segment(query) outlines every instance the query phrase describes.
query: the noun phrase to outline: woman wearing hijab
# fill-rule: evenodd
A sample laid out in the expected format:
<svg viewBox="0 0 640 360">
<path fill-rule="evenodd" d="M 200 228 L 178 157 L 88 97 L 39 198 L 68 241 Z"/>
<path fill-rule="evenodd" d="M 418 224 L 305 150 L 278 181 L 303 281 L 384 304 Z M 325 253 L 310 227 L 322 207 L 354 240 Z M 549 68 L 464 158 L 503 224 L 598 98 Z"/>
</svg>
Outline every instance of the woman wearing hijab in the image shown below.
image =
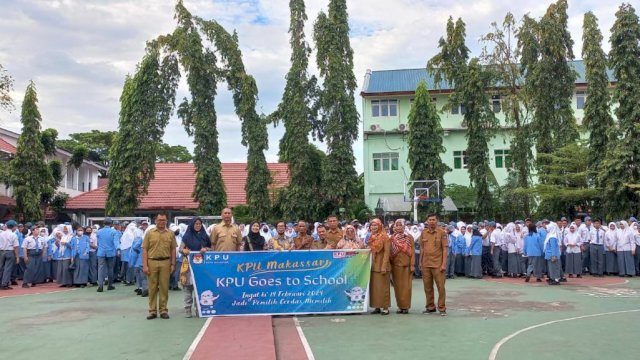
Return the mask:
<svg viewBox="0 0 640 360">
<path fill-rule="evenodd" d="M 135 231 L 137 228 L 137 224 L 134 222 L 130 222 L 126 227 L 120 240 L 120 253 L 121 265 L 120 274 L 121 278 L 125 284 L 129 285 L 133 285 L 133 276 L 132 272 L 133 268 L 129 263 L 129 259 L 131 252 L 131 247 L 135 237 Z"/>
<path fill-rule="evenodd" d="M 635 266 L 634 262 L 635 248 L 635 236 L 632 230 L 626 221 L 620 221 L 620 227 L 617 234 L 617 255 L 619 276 L 624 276 L 631 277 L 635 275 Z"/>
<path fill-rule="evenodd" d="M 405 232 L 405 223 L 403 219 L 397 219 L 394 224 L 394 233 L 391 238 L 390 260 L 392 273 L 391 276 L 393 282 L 395 299 L 398 307 L 397 314 L 408 314 L 411 306 L 412 286 L 412 274 L 415 269 L 415 257 L 413 245 L 414 241 L 413 237 Z"/>
<path fill-rule="evenodd" d="M 207 234 L 202 222 L 202 218 L 196 217 L 191 222 L 182 236 L 182 241 L 179 248 L 184 260 L 188 258 L 190 252 L 199 252 L 203 253 L 210 250 L 211 246 L 210 238 Z M 193 292 L 194 288 L 192 282 L 190 268 L 188 259 L 183 261 L 180 271 L 180 282 L 183 286 L 184 300 L 185 316 L 189 318 L 192 317 L 193 297 Z"/>
<path fill-rule="evenodd" d="M 371 234 L 369 239 L 368 246 L 371 250 L 372 262 L 370 286 L 370 306 L 374 308 L 373 314 L 389 315 L 390 301 L 390 279 L 389 272 L 391 268 L 390 260 L 391 244 L 385 228 L 381 221 L 377 218 L 372 220 L 370 224 Z"/>
<path fill-rule="evenodd" d="M 259 251 L 264 250 L 266 241 L 262 234 L 264 233 L 260 228 L 260 224 L 257 222 L 252 222 L 250 226 L 248 235 L 243 238 L 243 243 L 244 251 Z"/>
<path fill-rule="evenodd" d="M 134 273 L 136 284 L 136 289 L 133 291 L 138 295 L 144 297 L 148 297 L 148 286 L 147 277 L 145 273 L 144 275 L 143 268 L 142 245 L 143 241 L 144 233 L 141 229 L 136 229 L 135 237 L 131 247 L 132 251 L 130 257 L 130 264 L 134 269 Z"/>
<path fill-rule="evenodd" d="M 508 265 L 507 276 L 514 278 L 519 274 L 520 270 L 520 262 L 519 257 L 517 251 L 518 247 L 518 234 L 516 231 L 516 227 L 517 225 L 513 223 L 509 223 L 505 228 L 505 240 L 507 244 L 508 261 Z"/>
<path fill-rule="evenodd" d="M 461 276 L 465 275 L 465 266 L 464 255 L 466 251 L 466 244 L 464 236 L 466 232 L 466 227 L 464 223 L 458 223 L 459 229 L 459 233 L 456 238 L 454 244 L 450 244 L 455 248 L 454 252 L 455 254 L 454 271 L 456 275 Z"/>
<path fill-rule="evenodd" d="M 469 273 L 468 277 L 477 279 L 481 279 L 483 275 L 482 266 L 482 252 L 483 250 L 482 235 L 477 225 L 473 225 L 471 233 L 471 241 L 468 249 L 468 253 L 470 258 L 470 266 Z"/>
<path fill-rule="evenodd" d="M 262 226 L 259 225 L 260 234 L 264 239 L 267 243 L 272 239 L 272 234 L 269 225 L 265 224 L 262 224 Z M 248 228 L 246 237 L 247 236 L 249 236 L 253 230 L 252 231 L 253 226 L 253 222 Z"/>
<path fill-rule="evenodd" d="M 89 258 L 89 282 L 93 285 L 97 285 L 98 271 L 97 246 L 97 238 L 96 234 L 91 226 L 85 228 L 85 233 L 89 238 L 90 247 Z"/>
<path fill-rule="evenodd" d="M 613 222 L 608 223 L 608 228 L 605 234 L 605 239 L 604 243 L 605 247 L 605 275 L 609 275 L 618 274 L 617 247 L 617 225 Z"/>
<path fill-rule="evenodd" d="M 89 252 L 90 248 L 89 237 L 84 234 L 84 229 L 80 224 L 77 228 L 76 233 L 71 239 L 75 269 L 73 272 L 73 285 L 83 288 L 89 283 Z"/>
<path fill-rule="evenodd" d="M 72 244 L 70 243 L 71 237 L 66 235 L 65 230 L 68 235 L 69 231 L 65 225 L 62 231 L 58 230 L 55 234 L 55 244 L 57 247 L 56 251 L 57 255 L 56 260 L 57 263 L 56 268 L 56 280 L 60 287 L 69 287 L 73 285 L 73 272 L 69 269 L 73 262 L 73 253 Z"/>
<path fill-rule="evenodd" d="M 470 253 L 472 236 L 473 234 L 472 225 L 467 225 L 466 230 L 464 234 L 465 245 L 464 260 L 464 266 L 465 276 L 471 277 L 471 268 L 472 258 Z"/>
<path fill-rule="evenodd" d="M 528 260 L 528 264 L 525 282 L 529 282 L 532 274 L 536 276 L 536 282 L 541 282 L 543 274 L 543 263 L 544 259 L 542 256 L 543 251 L 542 246 L 544 244 L 539 241 L 541 236 L 537 231 L 536 224 L 530 223 L 528 227 L 528 231 L 524 241 L 524 254 Z"/>
<path fill-rule="evenodd" d="M 568 231 L 564 238 L 564 244 L 566 247 L 566 263 L 564 272 L 568 274 L 571 279 L 575 274 L 579 279 L 582 273 L 582 253 L 581 249 L 582 245 L 582 239 L 577 229 L 577 227 L 573 222 L 569 227 Z"/>
<path fill-rule="evenodd" d="M 352 225 L 347 225 L 345 228 L 344 236 L 336 245 L 336 249 L 363 249 L 364 245 L 358 236 L 355 229 Z"/>
<path fill-rule="evenodd" d="M 544 243 L 544 256 L 547 263 L 548 274 L 549 280 L 548 278 L 549 285 L 560 285 L 560 280 L 563 276 L 560 261 L 560 243 L 557 234 L 558 229 L 556 223 L 550 223 L 547 228 L 547 234 Z"/>
</svg>

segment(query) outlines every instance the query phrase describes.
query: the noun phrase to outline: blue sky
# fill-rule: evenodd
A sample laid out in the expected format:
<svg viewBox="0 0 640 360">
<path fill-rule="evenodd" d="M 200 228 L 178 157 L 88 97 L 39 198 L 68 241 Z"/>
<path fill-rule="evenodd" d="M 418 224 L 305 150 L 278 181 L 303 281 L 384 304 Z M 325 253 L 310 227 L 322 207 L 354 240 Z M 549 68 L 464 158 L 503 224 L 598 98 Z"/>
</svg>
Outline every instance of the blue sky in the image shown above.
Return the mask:
<svg viewBox="0 0 640 360">
<path fill-rule="evenodd" d="M 44 127 L 57 128 L 62 139 L 74 132 L 117 129 L 120 95 L 125 75 L 133 72 L 144 52 L 145 41 L 170 32 L 175 26 L 173 15 L 174 0 L 55 0 L 3 0 L 0 5 L 0 62 L 15 79 L 15 90 L 12 94 L 17 109 L 10 113 L 0 111 L 0 126 L 16 131 L 20 130 L 19 115 L 22 98 L 28 81 L 33 78 L 37 86 Z M 477 42 L 481 35 L 489 31 L 491 22 L 500 22 L 509 10 L 519 19 L 526 13 L 536 17 L 541 17 L 551 1 L 461 0 L 440 1 L 424 0 L 352 0 L 348 2 L 351 30 L 351 44 L 354 50 L 355 75 L 361 85 L 367 68 L 374 70 L 424 67 L 429 58 L 437 52 L 437 41 L 444 32 L 448 15 L 463 18 L 467 25 L 467 45 L 471 48 L 473 57 L 479 55 L 482 46 Z M 259 89 L 258 112 L 269 113 L 274 110 L 281 98 L 289 63 L 290 50 L 288 40 L 289 12 L 287 0 L 185 0 L 185 4 L 193 14 L 217 20 L 230 31 L 237 29 L 247 71 L 256 78 Z M 240 124 L 234 112 L 231 96 L 224 84 L 220 84 L 216 105 L 220 135 L 220 159 L 224 162 L 244 162 L 246 152 L 240 143 Z M 604 49 L 609 50 L 608 38 L 619 3 L 605 1 L 569 1 L 569 25 L 575 45 L 574 52 L 580 59 L 583 13 L 590 10 L 598 17 L 605 40 Z M 192 149 L 192 142 L 175 115 L 166 130 L 165 142 L 176 145 L 180 144 Z M 307 1 L 307 41 L 312 42 L 311 27 L 319 11 L 327 8 L 328 0 Z M 279 141 L 284 128 L 270 128 L 267 161 L 276 161 Z M 362 143 L 360 139 L 354 145 L 358 172 L 362 171 Z M 188 96 L 183 78 L 177 99 Z M 358 88 L 355 104 L 362 106 Z M 312 57 L 310 71 L 317 74 Z"/>
</svg>

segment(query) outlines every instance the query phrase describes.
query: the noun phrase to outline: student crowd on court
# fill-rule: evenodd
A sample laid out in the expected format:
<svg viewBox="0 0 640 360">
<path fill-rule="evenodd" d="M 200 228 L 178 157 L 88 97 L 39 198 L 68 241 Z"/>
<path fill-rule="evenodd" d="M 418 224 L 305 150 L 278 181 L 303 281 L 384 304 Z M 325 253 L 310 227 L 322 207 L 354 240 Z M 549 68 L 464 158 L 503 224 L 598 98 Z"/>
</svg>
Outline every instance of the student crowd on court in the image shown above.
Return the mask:
<svg viewBox="0 0 640 360">
<path fill-rule="evenodd" d="M 446 316 L 444 280 L 459 277 L 479 279 L 485 276 L 521 278 L 525 281 L 546 282 L 550 285 L 558 285 L 573 277 L 579 278 L 588 274 L 595 277 L 614 276 L 630 277 L 640 273 L 640 235 L 635 217 L 605 224 L 599 219 L 577 217 L 571 221 L 563 217 L 557 221 L 542 220 L 535 223 L 529 219 L 510 222 L 504 225 L 492 221 L 439 223 L 433 220 L 415 223 L 401 219 L 385 223 L 378 219 L 362 224 L 357 221 L 340 223 L 337 216 L 331 216 L 322 222 L 274 223 L 231 224 L 230 209 L 226 220 L 218 224 L 206 224 L 197 216 L 188 224 L 172 225 L 169 230 L 176 240 L 176 253 L 170 257 L 174 267 L 168 279 L 168 290 L 183 290 L 185 315 L 190 318 L 194 313 L 194 297 L 188 263 L 182 260 L 192 251 L 285 251 L 335 249 L 372 249 L 372 269 L 370 287 L 370 305 L 375 313 L 386 315 L 390 306 L 390 289 L 393 284 L 399 314 L 407 314 L 411 305 L 412 278 L 423 278 L 427 304 L 423 313 L 439 312 Z M 43 223 L 17 224 L 13 219 L 0 226 L 0 290 L 12 290 L 21 279 L 23 288 L 33 287 L 53 281 L 60 287 L 97 287 L 97 292 L 115 290 L 114 282 L 129 287 L 139 296 L 149 297 L 149 289 L 142 255 L 144 236 L 156 227 L 146 222 L 118 223 L 107 218 L 103 227 L 62 224 L 49 228 Z M 437 304 L 434 299 L 434 282 L 438 290 L 439 298 Z"/>
</svg>

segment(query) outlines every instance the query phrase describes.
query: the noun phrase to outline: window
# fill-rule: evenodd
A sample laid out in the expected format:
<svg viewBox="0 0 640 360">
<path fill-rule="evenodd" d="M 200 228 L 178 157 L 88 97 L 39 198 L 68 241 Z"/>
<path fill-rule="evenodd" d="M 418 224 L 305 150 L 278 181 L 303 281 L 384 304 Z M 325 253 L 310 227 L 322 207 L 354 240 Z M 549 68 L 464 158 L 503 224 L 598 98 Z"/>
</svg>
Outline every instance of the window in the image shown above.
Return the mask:
<svg viewBox="0 0 640 360">
<path fill-rule="evenodd" d="M 460 105 L 456 107 L 452 107 L 451 112 L 453 114 L 465 114 L 466 111 L 465 108 L 464 104 L 460 104 Z"/>
<path fill-rule="evenodd" d="M 584 91 L 578 91 L 576 94 L 576 103 L 577 109 L 584 109 L 586 100 L 586 92 Z"/>
<path fill-rule="evenodd" d="M 467 151 L 455 151 L 453 152 L 454 156 L 454 168 L 457 169 L 466 169 L 467 167 L 468 158 L 466 152 Z"/>
<path fill-rule="evenodd" d="M 493 112 L 495 113 L 499 113 L 501 110 L 501 99 L 500 95 L 493 95 L 492 98 L 492 104 Z"/>
<path fill-rule="evenodd" d="M 372 112 L 372 117 L 378 117 L 397 116 L 397 99 L 392 99 L 388 100 L 371 100 Z"/>
<path fill-rule="evenodd" d="M 395 152 L 388 153 L 373 153 L 373 159 L 374 171 L 397 171 L 399 168 L 399 153 Z"/>
<path fill-rule="evenodd" d="M 510 150 L 494 150 L 495 160 L 495 167 L 498 168 L 511 168 L 512 166 L 512 159 L 510 154 Z"/>
</svg>

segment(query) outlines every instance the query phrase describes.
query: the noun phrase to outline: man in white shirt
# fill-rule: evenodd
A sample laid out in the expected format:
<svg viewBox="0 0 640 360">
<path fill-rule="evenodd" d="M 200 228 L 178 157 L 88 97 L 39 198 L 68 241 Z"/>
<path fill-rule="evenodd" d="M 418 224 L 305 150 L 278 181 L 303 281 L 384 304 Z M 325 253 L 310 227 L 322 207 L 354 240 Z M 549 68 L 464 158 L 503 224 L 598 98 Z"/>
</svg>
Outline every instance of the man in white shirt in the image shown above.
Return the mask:
<svg viewBox="0 0 640 360">
<path fill-rule="evenodd" d="M 585 223 L 580 224 L 576 223 L 583 245 L 581 249 L 582 251 L 582 267 L 583 273 L 590 272 L 590 248 L 588 244 L 591 242 L 591 231 L 593 227 L 592 220 L 590 216 L 585 216 Z"/>
<path fill-rule="evenodd" d="M 6 229 L 0 233 L 0 290 L 11 290 L 11 274 L 12 276 L 14 266 L 19 263 L 19 242 L 15 231 L 17 224 L 14 220 L 9 220 L 6 224 Z"/>
<path fill-rule="evenodd" d="M 590 272 L 592 276 L 603 277 L 604 269 L 604 248 L 605 232 L 602 228 L 600 219 L 596 219 L 593 225 L 590 230 L 590 242 L 589 246 L 590 260 Z"/>
<path fill-rule="evenodd" d="M 503 276 L 502 272 L 502 268 L 500 260 L 501 253 L 502 237 L 501 230 L 496 228 L 496 222 L 489 222 L 488 228 L 490 233 L 488 234 L 491 250 L 490 250 L 493 262 L 493 269 L 492 276 L 497 278 L 501 278 Z"/>
</svg>

